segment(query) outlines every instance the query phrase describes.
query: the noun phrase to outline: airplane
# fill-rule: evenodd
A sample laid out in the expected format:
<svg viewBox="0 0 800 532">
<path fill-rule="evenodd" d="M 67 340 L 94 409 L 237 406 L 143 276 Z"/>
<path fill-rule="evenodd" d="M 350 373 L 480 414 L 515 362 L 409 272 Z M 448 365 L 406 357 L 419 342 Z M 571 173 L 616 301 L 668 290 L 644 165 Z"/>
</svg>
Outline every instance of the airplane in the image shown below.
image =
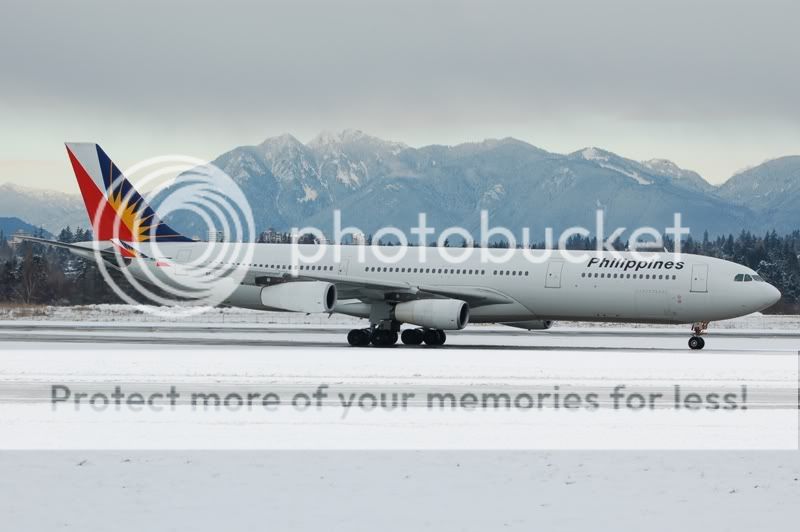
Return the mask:
<svg viewBox="0 0 800 532">
<path fill-rule="evenodd" d="M 230 256 L 231 242 L 199 242 L 183 236 L 160 219 L 100 147 L 93 143 L 66 143 L 67 150 L 92 226 L 95 241 L 69 244 L 31 237 L 25 239 L 70 249 L 72 253 L 130 271 L 134 278 L 146 281 L 154 276 L 172 282 L 180 282 L 174 272 L 204 256 L 200 267 L 237 274 L 224 303 L 236 307 L 275 311 L 336 313 L 368 319 L 369 327 L 353 329 L 346 335 L 350 346 L 390 346 L 396 344 L 439 346 L 446 342 L 446 331 L 463 329 L 470 323 L 497 323 L 528 330 L 548 330 L 555 320 L 662 324 L 691 324 L 690 349 L 702 349 L 709 322 L 733 318 L 760 311 L 778 302 L 780 291 L 762 279 L 755 271 L 730 261 L 690 254 L 654 253 L 646 262 L 628 252 L 595 252 L 578 264 L 555 255 L 533 264 L 519 249 L 506 250 L 509 258 L 500 264 L 482 261 L 478 249 L 466 250 L 469 256 L 457 265 L 448 261 L 434 248 L 427 248 L 425 260 L 413 252 L 391 265 L 378 258 L 372 246 L 328 245 L 318 260 L 308 264 L 293 262 L 293 244 L 247 243 L 247 258 Z M 539 255 L 546 250 L 525 250 Z"/>
</svg>

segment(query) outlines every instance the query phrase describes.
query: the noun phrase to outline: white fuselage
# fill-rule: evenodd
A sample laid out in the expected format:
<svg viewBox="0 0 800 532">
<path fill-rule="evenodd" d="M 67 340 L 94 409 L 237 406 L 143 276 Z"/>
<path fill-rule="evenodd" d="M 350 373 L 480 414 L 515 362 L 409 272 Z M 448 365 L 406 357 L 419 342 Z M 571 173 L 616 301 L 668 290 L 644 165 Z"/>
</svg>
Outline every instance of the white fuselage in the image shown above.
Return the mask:
<svg viewBox="0 0 800 532">
<path fill-rule="evenodd" d="M 584 253 L 585 257 L 579 261 L 568 260 L 557 251 L 529 250 L 482 250 L 478 248 L 405 248 L 405 257 L 389 263 L 375 255 L 394 256 L 401 252 L 401 248 L 362 246 L 311 246 L 284 244 L 245 244 L 233 258 L 234 243 L 191 243 L 137 244 L 137 248 L 149 257 L 169 261 L 177 266 L 194 262 L 207 252 L 210 258 L 200 261 L 199 267 L 244 269 L 242 284 L 259 284 L 260 279 L 282 277 L 325 281 L 341 284 L 339 301 L 334 311 L 365 317 L 369 315 L 365 299 L 383 300 L 385 291 L 427 291 L 479 291 L 498 294 L 498 302 L 478 305 L 470 310 L 470 322 L 516 322 L 530 320 L 574 320 L 661 323 L 688 323 L 732 318 L 761 310 L 775 303 L 780 297 L 779 291 L 764 281 L 736 282 L 736 275 L 756 276 L 749 268 L 721 259 L 685 254 L 679 257 L 670 253 L 649 254 L 646 261 L 638 260 L 630 253 L 571 252 L 573 256 Z M 140 270 L 155 268 L 153 259 L 133 259 L 128 267 L 137 278 L 147 280 Z M 292 263 L 298 249 L 303 256 L 310 257 L 320 250 L 316 261 Z M 506 259 L 496 263 L 482 259 L 483 252 Z M 464 259 L 454 263 L 445 260 L 444 254 Z M 348 299 L 357 297 L 363 303 L 349 304 Z M 356 293 L 348 294 L 348 287 L 359 287 Z M 379 289 L 381 282 L 392 288 Z"/>
</svg>

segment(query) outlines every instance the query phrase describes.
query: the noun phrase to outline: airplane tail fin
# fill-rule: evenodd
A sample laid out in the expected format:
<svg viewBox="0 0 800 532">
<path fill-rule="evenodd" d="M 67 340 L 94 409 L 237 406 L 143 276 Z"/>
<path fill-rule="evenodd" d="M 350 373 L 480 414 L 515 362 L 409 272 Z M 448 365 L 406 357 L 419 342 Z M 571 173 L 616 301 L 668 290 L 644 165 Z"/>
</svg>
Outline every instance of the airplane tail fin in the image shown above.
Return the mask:
<svg viewBox="0 0 800 532">
<path fill-rule="evenodd" d="M 97 143 L 67 143 L 66 147 L 92 226 L 95 240 L 108 240 L 117 239 L 130 242 L 187 242 L 191 240 L 176 231 L 159 219 L 155 212 L 110 159 Z"/>
</svg>

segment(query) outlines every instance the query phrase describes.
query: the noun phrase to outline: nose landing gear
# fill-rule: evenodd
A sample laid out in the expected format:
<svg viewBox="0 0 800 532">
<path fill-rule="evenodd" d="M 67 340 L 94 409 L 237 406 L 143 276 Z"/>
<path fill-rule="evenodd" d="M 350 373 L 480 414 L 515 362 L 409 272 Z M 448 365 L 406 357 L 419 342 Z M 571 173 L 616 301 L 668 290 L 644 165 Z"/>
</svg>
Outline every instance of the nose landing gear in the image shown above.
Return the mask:
<svg viewBox="0 0 800 532">
<path fill-rule="evenodd" d="M 688 344 L 691 350 L 699 350 L 703 348 L 705 343 L 703 338 L 699 336 L 692 336 L 689 340 Z"/>
<path fill-rule="evenodd" d="M 689 340 L 688 344 L 691 350 L 701 350 L 705 345 L 704 339 L 700 336 L 705 333 L 708 327 L 709 323 L 708 321 L 694 323 L 692 327 L 694 334 Z"/>
</svg>

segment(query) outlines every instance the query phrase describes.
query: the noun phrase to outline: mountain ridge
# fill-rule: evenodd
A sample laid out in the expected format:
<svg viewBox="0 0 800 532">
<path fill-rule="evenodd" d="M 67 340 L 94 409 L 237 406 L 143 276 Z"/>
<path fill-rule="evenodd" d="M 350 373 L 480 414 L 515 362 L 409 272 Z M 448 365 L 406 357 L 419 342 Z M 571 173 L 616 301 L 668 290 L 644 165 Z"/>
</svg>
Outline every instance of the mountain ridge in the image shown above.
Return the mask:
<svg viewBox="0 0 800 532">
<path fill-rule="evenodd" d="M 597 147 L 588 147 L 566 154 L 553 153 L 511 136 L 453 145 L 431 145 L 415 148 L 401 142 L 381 139 L 353 128 L 336 132 L 324 131 L 304 143 L 289 133 L 264 139 L 257 144 L 232 148 L 212 161 L 243 189 L 253 208 L 257 229 L 316 226 L 330 233 L 334 208 L 343 210 L 343 226 L 354 225 L 369 233 L 387 224 L 405 228 L 416 226 L 418 211 L 425 211 L 436 227 L 459 225 L 471 231 L 478 229 L 480 210 L 488 210 L 491 225 L 504 225 L 517 231 L 528 226 L 539 240 L 546 225 L 558 230 L 577 224 L 592 228 L 597 207 L 607 210 L 607 227 L 652 225 L 661 230 L 672 222 L 673 212 L 681 212 L 693 231 L 708 231 L 713 234 L 737 232 L 743 229 L 788 231 L 800 227 L 800 156 L 780 157 L 738 173 L 718 187 L 707 182 L 699 174 L 665 159 L 634 160 Z M 16 217 L 55 233 L 64 225 L 89 225 L 79 196 L 0 184 L 0 215 Z M 197 220 L 179 215 L 170 217 L 177 228 L 195 235 L 200 231 Z"/>
</svg>

